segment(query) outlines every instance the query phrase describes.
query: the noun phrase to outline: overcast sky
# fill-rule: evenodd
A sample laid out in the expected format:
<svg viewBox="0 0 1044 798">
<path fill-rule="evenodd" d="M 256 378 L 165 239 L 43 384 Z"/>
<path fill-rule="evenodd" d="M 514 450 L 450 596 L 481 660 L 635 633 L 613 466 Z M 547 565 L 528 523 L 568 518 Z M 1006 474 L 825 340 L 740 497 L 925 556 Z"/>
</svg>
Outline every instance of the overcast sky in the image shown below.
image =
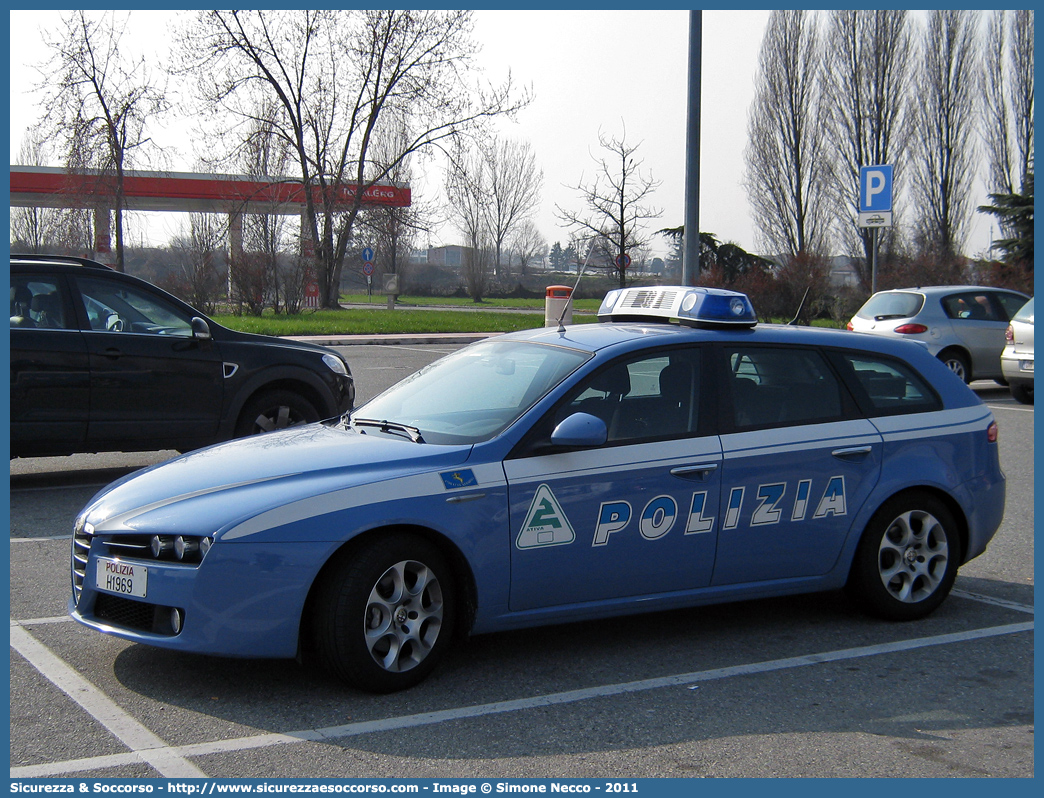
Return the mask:
<svg viewBox="0 0 1044 798">
<path fill-rule="evenodd" d="M 488 10 L 475 12 L 475 37 L 483 46 L 481 60 L 491 81 L 502 80 L 510 68 L 515 82 L 533 87 L 535 102 L 519 115 L 518 124 L 504 123 L 503 134 L 530 140 L 544 174 L 543 206 L 536 222 L 549 244 L 569 237 L 554 215 L 555 205 L 580 208 L 575 185 L 594 176 L 600 131 L 639 145 L 635 158 L 642 160 L 641 174 L 661 182 L 649 203 L 663 209 L 663 216 L 649 224 L 650 231 L 684 223 L 685 137 L 687 103 L 689 11 L 628 11 Z M 701 134 L 701 230 L 750 250 L 757 249 L 749 206 L 742 186 L 748 110 L 752 101 L 759 49 L 769 11 L 703 11 L 703 68 Z M 23 91 L 40 78 L 27 67 L 41 60 L 40 27 L 56 27 L 58 12 L 11 11 L 11 157 L 14 164 L 26 128 L 42 114 L 33 95 Z M 163 42 L 169 13 L 140 11 L 132 13 L 132 23 L 150 29 L 130 41 Z M 977 255 L 989 245 L 990 218 L 976 213 L 966 251 Z M 190 170 L 194 159 L 181 134 L 156 139 L 178 152 L 172 168 Z M 176 221 L 151 219 L 149 233 L 159 245 L 178 231 Z M 427 198 L 436 194 L 442 177 L 434 170 L 414 183 L 414 191 Z M 448 229 L 433 237 L 431 244 L 457 243 Z M 652 236 L 655 250 L 662 255 L 667 246 L 661 237 Z M 973 204 L 986 202 L 985 192 Z"/>
</svg>

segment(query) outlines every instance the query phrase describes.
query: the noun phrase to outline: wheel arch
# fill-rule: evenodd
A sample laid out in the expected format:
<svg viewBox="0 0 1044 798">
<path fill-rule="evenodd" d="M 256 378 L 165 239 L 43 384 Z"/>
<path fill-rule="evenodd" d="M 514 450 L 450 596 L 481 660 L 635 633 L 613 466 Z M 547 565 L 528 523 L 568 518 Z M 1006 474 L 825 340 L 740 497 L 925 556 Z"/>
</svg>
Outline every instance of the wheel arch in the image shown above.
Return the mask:
<svg viewBox="0 0 1044 798">
<path fill-rule="evenodd" d="M 941 362 L 945 363 L 947 354 L 954 354 L 959 355 L 965 366 L 967 373 L 967 382 L 971 382 L 974 378 L 974 366 L 972 357 L 970 351 L 960 344 L 949 344 L 938 352 L 936 356 Z"/>
<path fill-rule="evenodd" d="M 957 560 L 960 564 L 964 564 L 969 544 L 969 523 L 966 513 L 961 505 L 951 494 L 935 485 L 923 484 L 904 487 L 886 496 L 878 502 L 872 511 L 866 516 L 866 520 L 858 530 L 858 535 L 854 535 L 854 547 L 858 546 L 872 520 L 883 506 L 900 497 L 918 493 L 927 494 L 941 501 L 952 514 L 957 526 L 960 550 Z M 849 556 L 847 579 L 851 577 L 851 572 L 855 564 L 855 556 Z M 855 548 L 851 550 L 854 554 Z"/>
<path fill-rule="evenodd" d="M 403 533 L 416 535 L 435 545 L 446 559 L 456 579 L 455 589 L 457 596 L 458 618 L 454 636 L 465 637 L 472 627 L 478 603 L 477 584 L 471 567 L 461 550 L 446 536 L 432 528 L 414 524 L 395 524 L 371 529 L 358 534 L 334 549 L 315 575 L 309 588 L 299 621 L 298 642 L 299 656 L 307 653 L 312 645 L 311 619 L 315 617 L 314 609 L 319 587 L 327 573 L 353 554 L 383 535 Z"/>
<path fill-rule="evenodd" d="M 245 406 L 256 397 L 270 391 L 285 390 L 297 393 L 311 403 L 320 414 L 322 419 L 338 412 L 331 398 L 329 390 L 318 378 L 305 370 L 281 370 L 267 371 L 257 375 L 239 388 L 230 403 L 227 417 L 224 422 L 227 428 L 228 437 L 232 436 Z"/>
</svg>

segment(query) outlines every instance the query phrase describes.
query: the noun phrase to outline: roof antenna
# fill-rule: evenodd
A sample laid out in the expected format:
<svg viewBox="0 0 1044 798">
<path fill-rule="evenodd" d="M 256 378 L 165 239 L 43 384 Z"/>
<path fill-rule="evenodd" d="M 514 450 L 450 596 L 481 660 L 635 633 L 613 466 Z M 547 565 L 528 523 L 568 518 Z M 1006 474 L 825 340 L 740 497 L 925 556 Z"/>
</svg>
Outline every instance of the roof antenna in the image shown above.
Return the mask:
<svg viewBox="0 0 1044 798">
<path fill-rule="evenodd" d="M 570 295 L 570 300 L 574 296 L 579 285 L 580 281 L 587 266 L 593 249 L 593 239 L 589 244 L 587 254 L 574 286 Z M 562 333 L 566 332 L 563 322 L 569 303 L 563 303 L 562 313 L 559 318 L 557 332 Z"/>
<path fill-rule="evenodd" d="M 800 317 L 805 304 L 805 302 L 812 287 L 810 283 L 806 289 L 800 302 L 796 313 L 793 319 L 787 325 L 796 325 Z"/>
</svg>

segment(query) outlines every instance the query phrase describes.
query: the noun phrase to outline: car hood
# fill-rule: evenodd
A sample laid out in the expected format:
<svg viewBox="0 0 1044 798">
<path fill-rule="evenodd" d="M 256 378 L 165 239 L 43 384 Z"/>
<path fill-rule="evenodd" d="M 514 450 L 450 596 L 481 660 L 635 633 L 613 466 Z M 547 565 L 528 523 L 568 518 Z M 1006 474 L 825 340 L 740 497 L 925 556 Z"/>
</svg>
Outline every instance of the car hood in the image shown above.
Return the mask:
<svg viewBox="0 0 1044 798">
<path fill-rule="evenodd" d="M 96 533 L 141 532 L 180 534 L 184 532 L 216 534 L 273 509 L 337 491 L 412 475 L 453 469 L 468 459 L 472 446 L 435 446 L 372 433 L 365 434 L 335 426 L 316 424 L 241 439 L 201 449 L 129 475 L 105 488 L 90 501 L 83 514 Z"/>
</svg>

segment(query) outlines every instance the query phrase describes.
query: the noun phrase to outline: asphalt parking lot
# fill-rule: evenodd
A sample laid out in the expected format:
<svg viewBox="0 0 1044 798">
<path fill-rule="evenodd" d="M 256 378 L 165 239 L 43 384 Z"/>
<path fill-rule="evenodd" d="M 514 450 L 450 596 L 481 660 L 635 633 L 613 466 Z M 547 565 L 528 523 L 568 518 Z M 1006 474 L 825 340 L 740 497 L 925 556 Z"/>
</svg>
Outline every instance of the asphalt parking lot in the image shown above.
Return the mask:
<svg viewBox="0 0 1044 798">
<path fill-rule="evenodd" d="M 998 419 L 1008 490 L 1006 519 L 987 553 L 961 570 L 953 596 L 930 618 L 907 624 L 889 624 L 863 617 L 839 593 L 766 600 L 476 637 L 459 647 L 430 679 L 410 691 L 383 697 L 359 693 L 295 661 L 244 661 L 178 654 L 135 645 L 84 629 L 67 619 L 69 534 L 73 516 L 98 488 L 120 474 L 173 453 L 17 460 L 11 463 L 11 578 L 10 752 L 12 777 L 183 778 L 568 778 L 635 779 L 651 777 L 1033 777 L 1033 408 L 1016 404 L 1005 389 L 985 383 L 974 386 Z M 365 399 L 453 346 L 379 347 L 344 348 Z"/>
</svg>

